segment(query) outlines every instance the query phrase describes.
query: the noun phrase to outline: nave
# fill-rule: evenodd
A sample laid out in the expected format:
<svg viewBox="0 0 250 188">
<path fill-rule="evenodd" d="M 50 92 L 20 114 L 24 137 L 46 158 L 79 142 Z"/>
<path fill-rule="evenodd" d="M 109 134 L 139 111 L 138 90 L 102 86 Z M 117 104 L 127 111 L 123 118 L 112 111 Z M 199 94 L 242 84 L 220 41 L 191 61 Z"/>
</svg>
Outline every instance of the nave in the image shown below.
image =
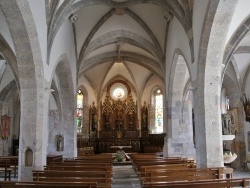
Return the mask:
<svg viewBox="0 0 250 188">
<path fill-rule="evenodd" d="M 72 185 L 76 185 L 77 182 L 86 183 L 88 182 L 97 183 L 95 187 L 102 188 L 100 187 L 111 188 L 131 188 L 150 187 L 156 183 L 160 182 L 162 183 L 166 183 L 167 187 L 171 187 L 173 185 L 180 186 L 180 182 L 187 186 L 191 183 L 201 183 L 201 181 L 205 181 L 211 183 L 223 180 L 228 180 L 236 183 L 235 178 L 243 180 L 243 177 L 248 183 L 246 187 L 250 187 L 250 173 L 248 168 L 244 169 L 244 171 L 235 170 L 229 167 L 218 168 L 223 170 L 221 171 L 215 172 L 214 168 L 203 168 L 207 171 L 205 172 L 200 168 L 196 167 L 195 161 L 189 159 L 174 157 L 176 158 L 167 158 L 152 154 L 129 154 L 129 160 L 125 156 L 121 162 L 117 161 L 119 152 L 111 154 L 84 155 L 74 159 L 67 158 L 63 160 L 62 156 L 49 156 L 49 158 L 54 160 L 48 160 L 48 165 L 44 166 L 44 170 L 33 170 L 33 182 L 29 182 L 29 185 L 37 185 L 43 183 L 47 183 L 47 186 L 54 187 L 52 185 L 56 182 L 65 184 L 70 182 Z M 28 182 L 17 181 L 19 177 L 14 177 L 13 170 L 11 173 L 11 180 L 4 180 L 4 172 L 0 171 L 0 186 L 5 188 L 4 184 L 9 182 L 14 184 L 9 188 L 20 186 L 20 183 L 24 184 Z M 88 175 L 94 173 L 98 174 L 98 171 L 102 171 L 102 167 L 109 174 L 110 180 L 107 181 L 107 175 L 105 175 L 105 183 L 100 181 L 101 176 Z M 69 174 L 75 173 L 79 175 L 76 171 L 86 175 L 75 177 Z M 154 175 L 158 173 L 162 173 L 159 178 Z M 225 169 L 232 169 L 229 171 L 225 171 Z M 195 170 L 199 173 L 194 173 Z M 36 176 L 39 172 L 39 177 Z M 13 183 L 18 182 L 18 185 Z"/>
<path fill-rule="evenodd" d="M 113 166 L 113 173 L 112 188 L 141 188 L 141 187 L 139 179 L 131 165 L 123 165 L 119 166 Z M 250 178 L 250 173 L 247 169 L 247 171 L 243 171 L 235 170 L 234 169 L 233 178 Z M 4 174 L 2 171 L 0 174 L 0 181 L 3 181 L 4 179 Z M 18 177 L 14 178 L 14 176 L 12 176 L 11 179 L 11 181 L 17 181 Z"/>
</svg>

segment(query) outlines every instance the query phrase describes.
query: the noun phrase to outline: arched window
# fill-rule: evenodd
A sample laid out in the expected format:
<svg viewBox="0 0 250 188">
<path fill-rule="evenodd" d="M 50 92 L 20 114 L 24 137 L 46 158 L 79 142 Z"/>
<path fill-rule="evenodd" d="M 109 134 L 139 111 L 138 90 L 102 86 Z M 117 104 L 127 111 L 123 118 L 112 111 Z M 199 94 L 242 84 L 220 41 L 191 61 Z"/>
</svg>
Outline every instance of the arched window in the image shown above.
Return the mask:
<svg viewBox="0 0 250 188">
<path fill-rule="evenodd" d="M 155 113 L 155 133 L 162 133 L 163 131 L 163 95 L 161 90 L 159 89 L 157 89 L 154 94 Z"/>
<path fill-rule="evenodd" d="M 83 123 L 83 108 L 84 96 L 82 90 L 79 89 L 77 93 L 77 131 L 78 133 L 82 133 Z"/>
</svg>

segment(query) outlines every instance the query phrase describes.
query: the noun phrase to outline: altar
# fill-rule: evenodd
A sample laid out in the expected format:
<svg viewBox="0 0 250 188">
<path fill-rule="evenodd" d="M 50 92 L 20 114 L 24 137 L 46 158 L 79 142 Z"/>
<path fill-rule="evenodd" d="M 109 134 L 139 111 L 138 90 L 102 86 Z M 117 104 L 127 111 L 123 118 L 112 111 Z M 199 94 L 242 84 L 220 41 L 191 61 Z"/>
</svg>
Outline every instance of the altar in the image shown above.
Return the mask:
<svg viewBox="0 0 250 188">
<path fill-rule="evenodd" d="M 131 146 L 110 146 L 110 148 L 116 149 L 123 150 L 123 148 L 129 148 L 129 149 L 133 147 Z"/>
<path fill-rule="evenodd" d="M 128 155 L 124 150 L 126 148 L 132 149 L 131 148 L 133 147 L 131 146 L 110 146 L 110 148 L 114 149 L 118 149 L 114 155 L 114 161 L 117 162 L 123 162 L 130 161 L 130 157 Z"/>
<path fill-rule="evenodd" d="M 90 132 L 92 136 L 89 140 L 91 144 L 94 148 L 95 153 L 115 153 L 118 149 L 122 149 L 127 153 L 160 152 L 161 152 L 164 144 L 164 139 L 165 135 L 161 134 L 150 135 L 148 129 L 149 117 L 149 113 L 148 109 L 149 105 L 148 106 L 144 100 L 144 104 L 139 104 L 141 109 L 139 111 L 138 105 L 136 101 L 136 97 L 132 91 L 128 83 L 118 79 L 112 82 L 107 86 L 107 90 L 105 94 L 103 94 L 98 111 L 94 103 L 90 108 L 89 116 L 90 121 L 89 124 Z"/>
</svg>

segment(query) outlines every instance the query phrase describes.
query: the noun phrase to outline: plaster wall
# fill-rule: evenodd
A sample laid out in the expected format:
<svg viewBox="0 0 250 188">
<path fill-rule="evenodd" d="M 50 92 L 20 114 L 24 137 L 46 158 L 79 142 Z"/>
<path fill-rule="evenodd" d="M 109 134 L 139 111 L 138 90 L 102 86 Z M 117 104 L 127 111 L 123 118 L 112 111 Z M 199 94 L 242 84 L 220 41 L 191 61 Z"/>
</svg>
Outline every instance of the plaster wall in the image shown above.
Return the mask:
<svg viewBox="0 0 250 188">
<path fill-rule="evenodd" d="M 105 27 L 102 27 L 98 30 L 93 38 L 93 40 L 99 37 L 108 31 L 117 30 L 131 31 L 133 33 L 137 34 L 150 41 L 151 43 L 152 41 L 148 35 L 142 27 L 134 20 L 129 16 L 125 14 L 126 15 L 119 16 L 114 14 L 105 24 Z M 127 27 L 130 26 L 129 28 Z"/>
<path fill-rule="evenodd" d="M 189 64 L 191 79 L 192 81 L 196 79 L 197 77 L 197 70 L 198 56 L 200 48 L 200 44 L 201 34 L 203 26 L 204 19 L 206 12 L 206 11 L 208 4 L 209 1 L 207 0 L 201 0 L 203 1 L 198 0 L 194 0 L 193 13 L 193 24 L 192 29 L 193 27 L 194 48 L 194 62 L 190 63 Z"/>
<path fill-rule="evenodd" d="M 96 103 L 97 99 L 97 96 L 88 80 L 84 77 L 82 76 L 78 81 L 78 86 L 83 85 L 84 85 L 84 88 L 85 86 L 87 93 L 88 91 L 88 104 L 89 102 L 88 106 L 93 104 L 92 103 L 94 100 Z M 100 99 L 103 100 L 105 99 Z"/>
<path fill-rule="evenodd" d="M 226 43 L 228 42 L 234 33 L 235 31 L 245 19 L 247 17 L 250 15 L 249 2 L 249 0 L 239 0 L 235 9 L 234 14 L 231 21 L 228 32 L 226 39 Z"/>
<path fill-rule="evenodd" d="M 171 78 L 170 78 L 173 60 L 174 59 L 174 55 L 176 51 L 176 49 L 180 49 L 179 52 L 180 50 L 183 54 L 187 63 L 191 63 L 190 49 L 188 44 L 188 40 L 185 32 L 179 21 L 175 18 L 173 18 L 170 23 L 169 28 L 167 44 L 166 57 L 166 78 L 165 82 L 166 86 L 168 86 Z M 179 31 L 178 33 L 175 31 Z"/>
<path fill-rule="evenodd" d="M 147 104 L 148 104 L 152 103 L 151 99 L 152 91 L 157 85 L 163 92 L 165 87 L 163 81 L 159 79 L 160 78 L 156 76 L 152 76 L 147 82 L 144 87 L 141 99 L 141 104 L 143 105 L 145 100 Z"/>
<path fill-rule="evenodd" d="M 1 34 L 11 48 L 14 53 L 15 53 L 15 51 L 12 38 L 10 34 L 10 32 L 8 26 L 6 22 L 6 20 L 3 13 L 1 9 L 0 10 L 0 36 Z"/>
<path fill-rule="evenodd" d="M 68 61 L 69 61 L 71 70 L 69 70 L 74 76 L 74 78 L 72 78 L 74 88 L 76 84 L 76 63 L 75 50 L 75 46 L 73 36 L 73 32 L 71 23 L 67 20 L 61 27 L 58 32 L 54 40 L 54 42 L 51 49 L 51 54 L 49 62 L 49 65 L 45 65 L 45 71 L 44 69 L 45 78 L 47 81 L 51 80 L 54 74 L 55 67 L 57 66 L 58 60 L 60 60 L 60 58 L 62 54 L 66 54 Z"/>
<path fill-rule="evenodd" d="M 3 76 L 1 80 L 0 89 L 1 92 L 3 89 L 4 88 L 14 79 L 14 76 L 12 71 L 9 65 L 7 64 L 6 63 L 6 68 Z"/>
</svg>

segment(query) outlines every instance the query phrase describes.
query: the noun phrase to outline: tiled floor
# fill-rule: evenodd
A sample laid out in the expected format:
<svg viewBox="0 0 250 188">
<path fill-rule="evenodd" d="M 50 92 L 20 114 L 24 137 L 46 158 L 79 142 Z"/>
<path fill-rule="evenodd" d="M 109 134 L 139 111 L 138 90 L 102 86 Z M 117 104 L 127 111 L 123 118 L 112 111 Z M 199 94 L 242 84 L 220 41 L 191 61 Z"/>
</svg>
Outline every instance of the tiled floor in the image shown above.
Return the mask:
<svg viewBox="0 0 250 188">
<path fill-rule="evenodd" d="M 250 171 L 242 171 L 234 170 L 233 177 L 234 178 L 239 178 L 243 177 L 246 178 L 250 178 Z"/>
<path fill-rule="evenodd" d="M 141 187 L 140 184 L 137 174 L 136 174 L 131 165 L 126 165 L 122 166 L 113 166 L 113 177 L 112 188 L 139 188 Z"/>
</svg>

